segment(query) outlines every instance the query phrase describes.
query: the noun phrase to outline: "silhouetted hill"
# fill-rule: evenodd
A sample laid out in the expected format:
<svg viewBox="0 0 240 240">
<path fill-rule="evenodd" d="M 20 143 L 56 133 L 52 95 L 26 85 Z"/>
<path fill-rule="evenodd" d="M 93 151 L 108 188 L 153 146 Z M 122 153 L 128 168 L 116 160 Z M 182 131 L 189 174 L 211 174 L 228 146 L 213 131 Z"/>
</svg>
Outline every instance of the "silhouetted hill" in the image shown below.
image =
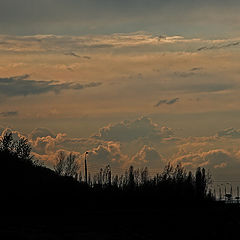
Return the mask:
<svg viewBox="0 0 240 240">
<path fill-rule="evenodd" d="M 181 238 L 188 239 L 235 239 L 239 225 L 239 219 L 240 210 L 239 205 L 228 205 L 215 201 L 207 191 L 207 178 L 204 169 L 198 168 L 194 176 L 191 172 L 186 173 L 180 165 L 175 168 L 168 164 L 162 173 L 152 178 L 148 177 L 146 169 L 140 171 L 130 167 L 124 176 L 111 176 L 110 168 L 99 173 L 93 180 L 89 180 L 88 184 L 78 181 L 72 177 L 62 176 L 51 170 L 35 163 L 31 157 L 27 142 L 23 143 L 14 143 L 10 138 L 0 142 L 0 154 L 1 172 L 0 176 L 1 188 L 1 208 L 0 215 L 5 221 L 0 227 L 0 235 L 1 239 L 21 238 L 34 240 L 39 239 L 145 239 L 177 239 Z"/>
<path fill-rule="evenodd" d="M 87 211 L 90 209 L 106 208 L 112 210 L 121 210 L 158 209 L 165 205 L 171 206 L 176 203 L 183 205 L 207 204 L 211 204 L 212 198 L 207 196 L 207 180 L 205 170 L 199 168 L 196 172 L 195 177 L 191 172 L 186 173 L 184 169 L 179 165 L 174 168 L 170 165 L 166 166 L 162 174 L 157 175 L 152 178 L 148 176 L 147 169 L 136 170 L 131 166 L 124 176 L 112 176 L 110 167 L 108 166 L 92 179 L 89 178 L 88 183 L 78 181 L 74 178 L 70 176 L 62 176 L 47 168 L 39 165 L 34 162 L 30 154 L 30 146 L 26 140 L 20 140 L 15 143 L 10 135 L 6 135 L 0 145 L 0 157 L 2 173 L 1 172 L 0 179 L 3 184 L 2 193 L 4 203 L 10 207 L 5 208 L 4 211 L 21 211 L 28 213 L 48 211 L 58 213 L 70 208 L 74 209 L 84 206 L 82 211 Z M 66 159 L 75 161 L 71 154 L 71 158 Z"/>
<path fill-rule="evenodd" d="M 48 204 L 46 201 L 49 201 L 50 204 L 59 198 L 61 198 L 61 195 L 66 195 L 70 196 L 72 192 L 73 193 L 77 191 L 77 183 L 71 178 L 65 177 L 61 177 L 56 174 L 51 170 L 45 167 L 35 165 L 31 163 L 22 161 L 12 158 L 2 159 L 2 155 L 1 157 L 2 167 L 3 171 L 0 177 L 2 183 L 4 183 L 2 191 L 3 193 L 3 198 L 7 204 L 11 204 L 12 207 L 22 209 L 22 207 L 31 209 L 32 212 L 33 209 L 41 208 L 41 206 Z"/>
</svg>

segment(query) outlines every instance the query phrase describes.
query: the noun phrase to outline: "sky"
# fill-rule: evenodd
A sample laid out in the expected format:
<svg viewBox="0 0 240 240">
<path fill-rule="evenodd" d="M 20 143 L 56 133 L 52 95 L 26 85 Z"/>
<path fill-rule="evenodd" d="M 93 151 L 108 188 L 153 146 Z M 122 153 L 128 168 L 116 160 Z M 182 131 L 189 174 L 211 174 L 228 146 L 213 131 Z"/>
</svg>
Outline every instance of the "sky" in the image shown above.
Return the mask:
<svg viewBox="0 0 240 240">
<path fill-rule="evenodd" d="M 26 135 L 32 145 L 33 154 L 51 168 L 59 151 L 74 152 L 82 163 L 85 151 L 89 151 L 88 159 L 90 171 L 95 172 L 109 163 L 118 173 L 132 164 L 139 168 L 147 166 L 153 173 L 162 169 L 169 162 L 175 164 L 180 163 L 188 169 L 193 170 L 200 166 L 210 170 L 216 180 L 239 180 L 240 164 L 240 84 L 239 77 L 240 43 L 239 18 L 240 2 L 233 0 L 226 1 L 220 0 L 199 1 L 189 0 L 61 0 L 0 0 L 0 133 L 13 132 L 16 139 Z"/>
</svg>

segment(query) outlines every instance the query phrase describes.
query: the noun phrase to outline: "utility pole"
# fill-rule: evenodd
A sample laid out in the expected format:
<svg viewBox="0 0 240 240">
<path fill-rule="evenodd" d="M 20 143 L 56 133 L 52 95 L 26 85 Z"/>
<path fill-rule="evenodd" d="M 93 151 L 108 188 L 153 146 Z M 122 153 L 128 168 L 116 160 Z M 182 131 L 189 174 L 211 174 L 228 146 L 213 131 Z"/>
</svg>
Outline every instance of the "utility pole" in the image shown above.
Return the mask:
<svg viewBox="0 0 240 240">
<path fill-rule="evenodd" d="M 87 175 L 87 156 L 88 152 L 85 152 L 85 182 L 86 184 L 88 180 Z"/>
<path fill-rule="evenodd" d="M 237 186 L 237 196 L 236 198 L 237 200 L 238 205 L 239 203 L 240 198 L 239 193 L 239 186 Z"/>
</svg>

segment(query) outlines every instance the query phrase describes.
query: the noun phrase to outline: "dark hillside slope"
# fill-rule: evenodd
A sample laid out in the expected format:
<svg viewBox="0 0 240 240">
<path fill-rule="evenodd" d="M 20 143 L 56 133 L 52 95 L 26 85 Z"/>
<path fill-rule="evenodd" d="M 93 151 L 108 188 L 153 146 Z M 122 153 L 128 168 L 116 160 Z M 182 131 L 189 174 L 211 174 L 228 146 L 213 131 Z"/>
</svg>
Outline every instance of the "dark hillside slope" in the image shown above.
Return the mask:
<svg viewBox="0 0 240 240">
<path fill-rule="evenodd" d="M 7 148 L 1 148 L 0 155 L 0 164 L 1 199 L 0 216 L 3 222 L 0 226 L 0 239 L 51 239 L 55 240 L 68 239 L 164 239 L 236 239 L 239 227 L 240 205 L 228 205 L 217 202 L 207 196 L 201 183 L 205 183 L 203 171 L 198 169 L 194 178 L 189 179 L 189 175 L 181 175 L 182 168 L 176 167 L 179 171 L 172 175 L 170 170 L 164 173 L 158 183 L 151 178 L 139 187 L 134 181 L 134 172 L 132 166 L 126 177 L 126 183 L 122 188 L 111 183 L 90 185 L 77 181 L 71 177 L 60 176 L 50 169 L 36 165 L 29 156 L 24 157 L 17 151 L 11 151 Z"/>
</svg>

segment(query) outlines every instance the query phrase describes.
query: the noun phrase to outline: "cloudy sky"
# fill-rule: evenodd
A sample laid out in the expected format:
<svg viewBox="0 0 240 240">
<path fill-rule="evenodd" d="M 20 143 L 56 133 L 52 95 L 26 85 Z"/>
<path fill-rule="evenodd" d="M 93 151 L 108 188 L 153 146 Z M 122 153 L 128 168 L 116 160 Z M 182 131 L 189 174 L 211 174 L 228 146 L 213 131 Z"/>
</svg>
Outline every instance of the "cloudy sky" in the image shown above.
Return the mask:
<svg viewBox="0 0 240 240">
<path fill-rule="evenodd" d="M 110 163 L 118 171 L 132 164 L 138 167 L 148 166 L 153 172 L 159 170 L 169 161 L 176 163 L 180 162 L 189 169 L 195 169 L 198 165 L 210 169 L 216 179 L 237 179 L 240 171 L 240 83 L 239 78 L 240 42 L 239 19 L 240 2 L 235 0 L 224 1 L 220 0 L 197 1 L 191 0 L 79 0 L 0 0 L 0 129 L 3 134 L 11 129 L 17 137 L 24 135 L 28 137 L 32 145 L 35 156 L 51 167 L 56 153 L 61 149 L 75 152 L 81 160 L 85 151 L 89 151 L 89 163 L 93 171 Z"/>
</svg>

